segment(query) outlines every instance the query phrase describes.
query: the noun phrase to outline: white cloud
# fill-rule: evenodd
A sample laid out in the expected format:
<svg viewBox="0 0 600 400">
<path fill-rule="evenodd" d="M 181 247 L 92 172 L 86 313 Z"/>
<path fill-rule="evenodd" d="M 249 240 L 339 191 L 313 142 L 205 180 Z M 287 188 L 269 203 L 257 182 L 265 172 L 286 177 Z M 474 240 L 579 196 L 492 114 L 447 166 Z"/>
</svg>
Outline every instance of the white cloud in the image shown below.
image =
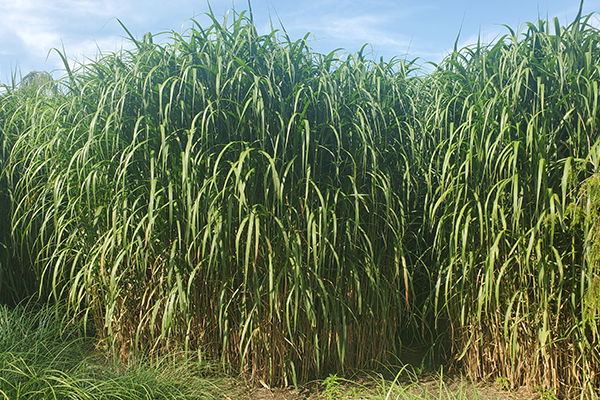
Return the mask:
<svg viewBox="0 0 600 400">
<path fill-rule="evenodd" d="M 69 42 L 64 45 L 64 50 L 69 62 L 70 67 L 73 68 L 77 65 L 87 62 L 87 61 L 96 59 L 103 54 L 120 50 L 122 48 L 128 48 L 132 45 L 120 36 L 106 36 L 97 40 L 85 39 Z M 64 67 L 61 59 L 55 57 L 54 62 L 55 68 L 61 69 Z"/>
<path fill-rule="evenodd" d="M 67 17 L 71 15 L 76 15 L 81 17 L 90 16 L 111 16 L 122 9 L 124 3 L 114 0 L 55 0 L 51 1 L 45 0 L 0 0 L 0 9 L 9 16 L 14 15 L 32 15 L 52 17 Z"/>
<path fill-rule="evenodd" d="M 475 45 L 479 42 L 483 45 L 488 45 L 496 42 L 503 36 L 510 33 L 509 30 L 504 27 L 500 26 L 496 26 L 482 30 L 477 34 L 472 35 L 463 40 L 459 39 L 458 46 L 460 48 L 467 46 Z"/>
<path fill-rule="evenodd" d="M 33 59 L 45 58 L 52 48 L 65 48 L 69 57 L 79 60 L 96 56 L 98 47 L 114 50 L 124 41 L 118 36 L 105 32 L 97 28 L 110 21 L 112 17 L 125 10 L 121 2 L 114 0 L 103 0 L 99 1 L 85 0 L 0 0 L 0 12 L 2 16 L 0 28 L 0 48 L 6 53 L 13 53 Z M 88 39 L 89 32 L 85 31 L 91 27 L 100 30 L 97 40 Z M 51 68 L 62 68 L 62 63 L 58 57 L 50 56 Z"/>
<path fill-rule="evenodd" d="M 311 32 L 312 36 L 316 41 L 316 47 L 322 49 L 327 48 L 331 49 L 341 47 L 352 53 L 361 48 L 364 44 L 368 44 L 367 56 L 375 58 L 381 56 L 388 58 L 394 56 L 427 56 L 434 53 L 433 48 L 423 48 L 422 43 L 415 42 L 414 34 L 410 32 L 406 33 L 402 32 L 402 26 L 411 19 L 424 17 L 429 12 L 436 9 L 436 5 L 429 2 L 405 1 L 401 7 L 388 0 L 371 0 L 367 2 L 363 0 L 322 0 L 309 2 L 309 9 L 289 11 L 281 17 L 286 27 L 291 33 L 303 36 L 305 32 Z"/>
<path fill-rule="evenodd" d="M 392 17 L 374 14 L 357 16 L 339 16 L 325 15 L 310 22 L 300 23 L 290 26 L 288 30 L 301 33 L 310 32 L 320 48 L 322 43 L 331 43 L 335 48 L 341 47 L 351 52 L 355 51 L 365 44 L 369 45 L 368 51 L 381 55 L 385 53 L 390 54 L 403 54 L 409 52 L 411 45 L 410 37 L 395 33 L 385 27 L 394 22 Z"/>
<path fill-rule="evenodd" d="M 360 16 L 343 18 L 330 18 L 327 23 L 315 28 L 315 31 L 335 39 L 346 40 L 350 40 L 395 48 L 405 47 L 410 44 L 408 40 L 393 36 L 378 27 L 387 22 L 385 17 L 373 15 Z"/>
</svg>

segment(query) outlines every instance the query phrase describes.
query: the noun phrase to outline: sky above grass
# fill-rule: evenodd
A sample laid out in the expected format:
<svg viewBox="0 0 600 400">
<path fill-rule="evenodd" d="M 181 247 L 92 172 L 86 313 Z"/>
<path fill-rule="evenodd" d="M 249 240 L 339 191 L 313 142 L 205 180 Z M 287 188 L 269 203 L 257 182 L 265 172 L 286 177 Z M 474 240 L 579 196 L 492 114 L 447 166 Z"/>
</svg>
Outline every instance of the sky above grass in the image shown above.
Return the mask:
<svg viewBox="0 0 600 400">
<path fill-rule="evenodd" d="M 576 15 L 580 0 L 508 0 L 502 1 L 440 0 L 252 0 L 252 8 L 259 31 L 267 33 L 272 25 L 279 29 L 281 22 L 292 38 L 299 38 L 310 32 L 309 40 L 315 50 L 325 53 L 340 47 L 350 52 L 358 51 L 365 42 L 371 45 L 366 50 L 371 57 L 418 57 L 424 61 L 439 61 L 451 49 L 460 31 L 459 43 L 463 45 L 475 42 L 479 36 L 488 43 L 507 31 L 502 24 L 516 28 L 525 22 L 557 17 L 565 24 Z M 97 55 L 99 51 L 113 51 L 129 45 L 116 18 L 121 20 L 135 36 L 141 37 L 145 32 L 184 31 L 194 16 L 200 23 L 207 23 L 208 4 L 205 0 L 0 0 L 0 82 L 8 82 L 13 72 L 18 70 L 23 75 L 33 70 L 55 71 L 54 75 L 61 75 L 62 62 L 55 52 L 49 52 L 51 48 L 63 48 L 71 61 L 84 61 Z M 247 8 L 247 1 L 213 0 L 210 3 L 216 15 L 222 17 L 231 9 L 242 10 Z M 584 13 L 600 11 L 600 0 L 585 0 Z"/>
</svg>

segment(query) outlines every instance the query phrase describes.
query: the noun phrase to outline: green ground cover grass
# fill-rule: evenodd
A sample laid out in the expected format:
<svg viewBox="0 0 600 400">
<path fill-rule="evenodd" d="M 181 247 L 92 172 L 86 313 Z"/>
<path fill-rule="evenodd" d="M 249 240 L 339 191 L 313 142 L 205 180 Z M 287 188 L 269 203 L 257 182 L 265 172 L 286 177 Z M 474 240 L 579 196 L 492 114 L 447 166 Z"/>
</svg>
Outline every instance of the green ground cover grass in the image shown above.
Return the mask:
<svg viewBox="0 0 600 400">
<path fill-rule="evenodd" d="M 64 319 L 59 313 L 64 313 L 64 308 L 48 307 L 38 310 L 22 306 L 10 309 L 0 305 L 0 398 L 8 400 L 95 399 L 127 400 L 150 399 L 163 400 L 222 399 L 222 389 L 216 375 L 211 378 L 205 376 L 211 370 L 198 363 L 188 363 L 181 360 L 160 363 L 132 362 L 126 365 L 115 363 L 96 351 L 93 339 L 83 335 L 83 328 L 72 324 L 66 325 Z"/>
</svg>

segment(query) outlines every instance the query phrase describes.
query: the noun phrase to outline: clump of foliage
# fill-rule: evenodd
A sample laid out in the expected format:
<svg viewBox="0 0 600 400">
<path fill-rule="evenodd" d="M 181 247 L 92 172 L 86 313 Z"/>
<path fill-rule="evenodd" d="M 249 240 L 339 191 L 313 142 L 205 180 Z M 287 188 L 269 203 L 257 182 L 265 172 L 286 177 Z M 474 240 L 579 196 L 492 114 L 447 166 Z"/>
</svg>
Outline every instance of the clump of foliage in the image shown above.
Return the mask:
<svg viewBox="0 0 600 400">
<path fill-rule="evenodd" d="M 93 338 L 82 336 L 81 324 L 65 326 L 64 309 L 56 306 L 50 306 L 39 309 L 22 305 L 11 309 L 0 305 L 0 398 L 14 400 L 58 400 L 121 399 L 142 400 L 146 399 L 167 400 L 217 399 L 216 385 L 209 380 L 198 375 L 184 362 L 164 362 L 160 365 L 150 366 L 142 362 L 131 363 L 125 368 L 120 370 L 101 358 L 93 358 Z"/>
<path fill-rule="evenodd" d="M 599 172 L 598 99 L 600 32 L 580 15 L 568 27 L 541 21 L 518 32 L 510 31 L 490 46 L 477 45 L 454 51 L 428 75 L 416 74 L 414 63 L 398 60 L 373 62 L 359 53 L 345 57 L 313 53 L 305 40 L 293 41 L 280 32 L 258 35 L 251 17 L 242 12 L 228 22 L 199 25 L 160 44 L 150 36 L 134 41 L 135 49 L 109 55 L 69 73 L 60 90 L 26 96 L 10 93 L 2 97 L 3 158 L 2 179 L 10 204 L 4 236 L 13 261 L 6 274 L 23 277 L 42 294 L 69 302 L 69 313 L 89 316 L 109 348 L 124 360 L 138 352 L 153 354 L 181 349 L 200 349 L 233 368 L 274 384 L 294 382 L 349 369 L 372 367 L 402 353 L 403 346 L 418 344 L 458 362 L 473 378 L 503 377 L 510 386 L 534 383 L 572 393 L 592 393 L 599 387 L 600 351 L 596 305 L 598 280 L 595 197 L 585 187 Z"/>
</svg>

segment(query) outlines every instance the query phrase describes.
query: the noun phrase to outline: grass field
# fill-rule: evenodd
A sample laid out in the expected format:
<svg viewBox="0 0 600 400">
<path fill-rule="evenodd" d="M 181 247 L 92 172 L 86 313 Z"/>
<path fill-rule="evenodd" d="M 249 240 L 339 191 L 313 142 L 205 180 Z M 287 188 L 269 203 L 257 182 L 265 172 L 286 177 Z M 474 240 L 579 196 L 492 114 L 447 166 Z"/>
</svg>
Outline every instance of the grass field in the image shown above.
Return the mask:
<svg viewBox="0 0 600 400">
<path fill-rule="evenodd" d="M 218 370 L 269 386 L 288 386 L 409 362 L 426 369 L 444 365 L 475 381 L 500 382 L 505 389 L 538 388 L 541 397 L 596 398 L 600 385 L 600 151 L 599 123 L 600 31 L 581 14 L 567 27 L 554 20 L 527 24 L 488 45 L 477 44 L 453 51 L 427 74 L 413 60 L 370 60 L 362 54 L 316 54 L 304 39 L 293 41 L 283 31 L 259 35 L 250 14 L 241 13 L 225 23 L 210 15 L 214 24 L 160 37 L 131 38 L 134 47 L 76 68 L 57 81 L 35 74 L 19 85 L 6 86 L 0 97 L 0 301 L 12 306 L 33 295 L 39 303 L 62 303 L 61 319 L 84 331 L 101 354 L 122 367 L 143 358 L 153 365 L 178 353 L 213 362 Z M 67 364 L 43 364 L 59 350 L 49 347 L 37 373 L 37 352 L 8 351 L 0 379 L 13 398 L 26 389 L 12 384 L 22 369 L 32 393 L 54 393 L 55 381 L 71 390 L 131 390 L 131 397 L 177 398 L 178 379 L 163 379 L 159 369 L 142 370 L 139 385 L 123 374 L 89 378 L 96 365 L 68 356 L 78 341 L 55 342 L 58 326 L 47 326 L 50 345 L 65 346 Z M 43 312 L 22 324 L 45 324 Z"/>
</svg>

